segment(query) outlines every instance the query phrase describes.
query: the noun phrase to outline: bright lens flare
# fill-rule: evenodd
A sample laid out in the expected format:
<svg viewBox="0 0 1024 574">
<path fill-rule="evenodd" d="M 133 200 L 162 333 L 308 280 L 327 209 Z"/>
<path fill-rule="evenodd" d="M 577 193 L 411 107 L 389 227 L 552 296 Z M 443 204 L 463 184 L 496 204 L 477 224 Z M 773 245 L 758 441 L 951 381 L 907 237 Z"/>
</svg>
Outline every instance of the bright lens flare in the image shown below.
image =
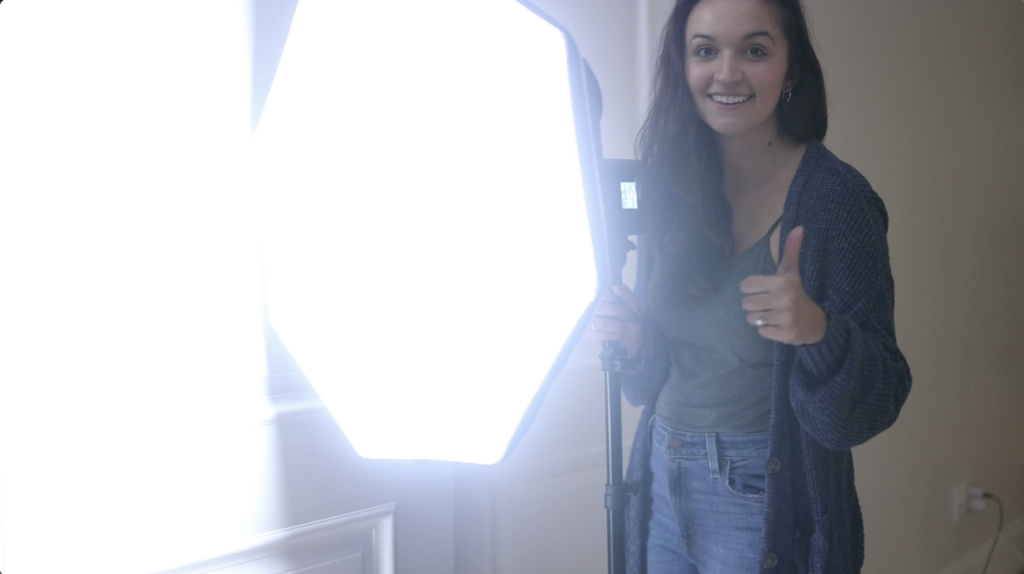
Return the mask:
<svg viewBox="0 0 1024 574">
<path fill-rule="evenodd" d="M 264 253 L 271 322 L 358 452 L 368 458 L 433 459 L 487 463 L 499 461 L 521 417 L 597 288 L 573 121 L 565 43 L 562 33 L 513 0 L 362 2 L 304 0 L 298 6 L 287 45 L 257 133 L 267 213 Z"/>
</svg>

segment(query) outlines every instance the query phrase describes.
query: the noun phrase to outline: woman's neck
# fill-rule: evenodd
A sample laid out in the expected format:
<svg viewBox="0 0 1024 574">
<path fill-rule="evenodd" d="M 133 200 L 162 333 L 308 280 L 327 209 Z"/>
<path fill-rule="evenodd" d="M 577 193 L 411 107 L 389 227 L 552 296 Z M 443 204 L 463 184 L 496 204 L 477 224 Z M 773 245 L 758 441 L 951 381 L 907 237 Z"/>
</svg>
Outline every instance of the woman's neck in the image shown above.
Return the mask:
<svg viewBox="0 0 1024 574">
<path fill-rule="evenodd" d="M 718 140 L 723 169 L 723 193 L 730 204 L 746 202 L 752 200 L 751 196 L 762 196 L 778 189 L 784 182 L 786 191 L 792 178 L 793 167 L 798 164 L 805 146 L 781 136 L 774 122 L 767 122 L 762 129 L 755 130 L 736 136 L 719 135 Z"/>
<path fill-rule="evenodd" d="M 719 136 L 719 143 L 723 167 L 723 194 L 731 208 L 732 254 L 742 252 L 759 239 L 782 214 L 787 194 L 807 145 L 781 137 L 774 125 L 770 130 L 757 130 L 733 137 Z M 778 236 L 773 236 L 769 245 L 776 245 Z"/>
</svg>

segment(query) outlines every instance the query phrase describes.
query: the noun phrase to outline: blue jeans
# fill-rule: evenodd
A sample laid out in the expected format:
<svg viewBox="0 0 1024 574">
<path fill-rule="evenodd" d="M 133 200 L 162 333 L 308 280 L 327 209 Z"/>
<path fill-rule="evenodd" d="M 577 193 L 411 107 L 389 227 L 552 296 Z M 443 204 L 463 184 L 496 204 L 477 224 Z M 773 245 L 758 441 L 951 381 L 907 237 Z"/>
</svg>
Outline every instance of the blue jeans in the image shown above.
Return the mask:
<svg viewBox="0 0 1024 574">
<path fill-rule="evenodd" d="M 652 432 L 652 452 L 650 463 L 653 474 L 652 491 L 653 504 L 647 548 L 647 574 L 754 574 L 761 571 L 762 536 L 769 433 L 733 434 L 696 434 L 672 430 L 654 418 Z"/>
</svg>

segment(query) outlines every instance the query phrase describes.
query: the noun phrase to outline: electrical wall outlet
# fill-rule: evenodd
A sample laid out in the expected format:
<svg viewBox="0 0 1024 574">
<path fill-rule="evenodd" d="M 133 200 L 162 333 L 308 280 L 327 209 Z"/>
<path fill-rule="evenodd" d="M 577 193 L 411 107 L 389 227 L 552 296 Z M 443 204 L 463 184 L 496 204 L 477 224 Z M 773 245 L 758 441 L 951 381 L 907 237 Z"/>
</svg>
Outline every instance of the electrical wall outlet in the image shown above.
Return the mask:
<svg viewBox="0 0 1024 574">
<path fill-rule="evenodd" d="M 968 488 L 968 482 L 964 481 L 954 486 L 952 490 L 952 514 L 953 522 L 956 523 L 963 517 L 967 510 Z"/>
<path fill-rule="evenodd" d="M 983 512 L 986 508 L 986 501 L 984 497 L 985 490 L 978 488 L 967 488 L 967 506 L 968 510 L 978 513 Z"/>
</svg>

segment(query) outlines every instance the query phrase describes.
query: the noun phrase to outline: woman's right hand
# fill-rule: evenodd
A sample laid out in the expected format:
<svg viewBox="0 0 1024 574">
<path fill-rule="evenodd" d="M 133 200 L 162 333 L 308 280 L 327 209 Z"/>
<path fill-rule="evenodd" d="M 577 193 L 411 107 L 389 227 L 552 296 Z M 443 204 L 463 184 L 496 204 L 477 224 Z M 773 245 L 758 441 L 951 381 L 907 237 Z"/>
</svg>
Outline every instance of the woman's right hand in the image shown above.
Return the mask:
<svg viewBox="0 0 1024 574">
<path fill-rule="evenodd" d="M 618 341 L 621 346 L 627 348 L 627 358 L 635 358 L 639 353 L 643 337 L 640 324 L 638 304 L 632 291 L 624 285 L 613 285 L 610 292 L 606 293 L 598 302 L 591 320 L 590 327 L 586 331 L 587 338 L 598 346 L 603 346 L 604 341 Z"/>
</svg>

